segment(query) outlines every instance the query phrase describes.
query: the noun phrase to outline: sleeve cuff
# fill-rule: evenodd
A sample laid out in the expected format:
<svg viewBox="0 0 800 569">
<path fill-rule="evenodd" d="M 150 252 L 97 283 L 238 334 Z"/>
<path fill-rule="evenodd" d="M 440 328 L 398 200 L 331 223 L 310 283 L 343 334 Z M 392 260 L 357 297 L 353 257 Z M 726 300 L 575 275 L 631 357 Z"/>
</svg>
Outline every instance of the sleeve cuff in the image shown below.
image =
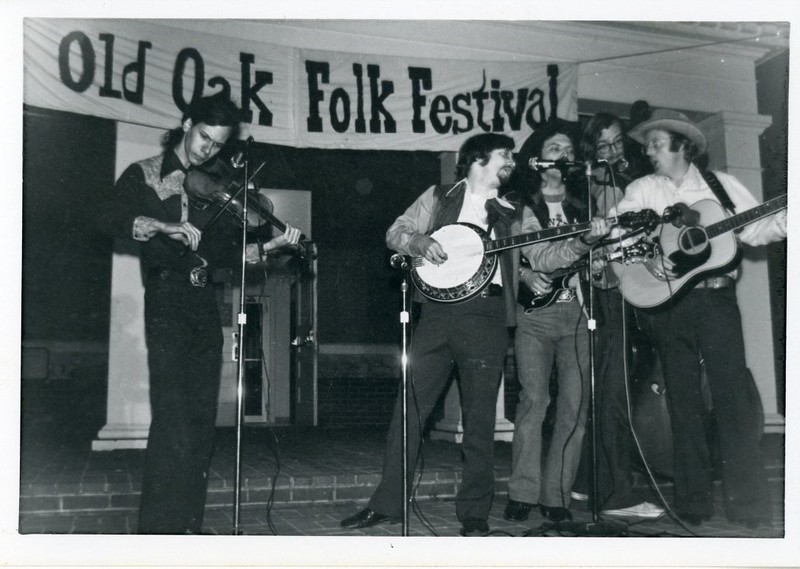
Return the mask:
<svg viewBox="0 0 800 569">
<path fill-rule="evenodd" d="M 134 219 L 132 233 L 133 239 L 137 241 L 149 241 L 157 232 L 155 219 L 143 216 L 139 216 Z"/>
<path fill-rule="evenodd" d="M 262 261 L 262 255 L 266 255 L 266 253 L 263 249 L 260 243 L 248 243 L 245 248 L 245 262 L 249 264 L 254 264 Z"/>
</svg>

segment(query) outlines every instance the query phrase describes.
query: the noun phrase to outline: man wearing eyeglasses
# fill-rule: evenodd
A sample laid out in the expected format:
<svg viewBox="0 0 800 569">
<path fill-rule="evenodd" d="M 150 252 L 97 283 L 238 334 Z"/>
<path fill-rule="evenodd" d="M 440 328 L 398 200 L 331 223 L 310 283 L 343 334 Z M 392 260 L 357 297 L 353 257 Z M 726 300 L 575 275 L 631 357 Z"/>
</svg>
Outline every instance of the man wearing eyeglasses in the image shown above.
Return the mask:
<svg viewBox="0 0 800 569">
<path fill-rule="evenodd" d="M 576 499 L 590 499 L 597 502 L 601 515 L 629 519 L 653 519 L 662 516 L 665 509 L 634 495 L 631 459 L 634 446 L 630 426 L 627 379 L 624 366 L 626 354 L 625 329 L 626 317 L 633 314 L 631 306 L 623 306 L 625 301 L 619 291 L 619 281 L 609 266 L 593 281 L 595 293 L 594 313 L 598 323 L 595 348 L 596 396 L 594 423 L 596 427 L 596 447 L 592 453 L 590 444 L 584 444 L 582 457 L 572 497 Z M 625 155 L 625 140 L 621 120 L 614 114 L 601 112 L 594 115 L 587 123 L 583 131 L 581 146 L 585 159 L 601 164 L 593 172 L 590 182 L 590 192 L 595 201 L 597 209 L 596 215 L 605 216 L 624 196 L 624 190 L 636 175 Z M 589 495 L 590 472 L 596 475 L 596 495 Z M 636 325 L 627 318 L 628 329 Z M 596 464 L 591 461 L 594 453 Z"/>
<path fill-rule="evenodd" d="M 713 406 L 722 470 L 725 510 L 728 519 L 753 528 L 771 523 L 771 506 L 759 445 L 763 428 L 751 420 L 758 415 L 757 401 L 750 397 L 752 381 L 746 366 L 740 313 L 737 305 L 735 287 L 736 271 L 708 276 L 683 293 L 652 309 L 637 309 L 637 319 L 656 344 L 662 365 L 673 437 L 675 511 L 685 521 L 696 526 L 714 515 L 713 484 L 711 456 L 706 437 L 705 419 L 706 411 L 701 391 L 701 360 L 704 364 Z M 672 110 L 655 110 L 649 119 L 632 129 L 629 136 L 641 144 L 654 169 L 654 173 L 632 182 L 612 213 L 650 209 L 660 213 L 680 202 L 690 206 L 701 200 L 712 200 L 737 213 L 757 207 L 758 201 L 735 177 L 719 172 L 712 176 L 695 165 L 708 148 L 706 138 L 702 131 L 683 114 Z M 736 235 L 737 241 L 754 247 L 786 238 L 786 215 L 784 211 L 747 225 Z M 678 276 L 671 260 L 660 256 L 646 265 L 656 279 L 672 279 Z"/>
</svg>

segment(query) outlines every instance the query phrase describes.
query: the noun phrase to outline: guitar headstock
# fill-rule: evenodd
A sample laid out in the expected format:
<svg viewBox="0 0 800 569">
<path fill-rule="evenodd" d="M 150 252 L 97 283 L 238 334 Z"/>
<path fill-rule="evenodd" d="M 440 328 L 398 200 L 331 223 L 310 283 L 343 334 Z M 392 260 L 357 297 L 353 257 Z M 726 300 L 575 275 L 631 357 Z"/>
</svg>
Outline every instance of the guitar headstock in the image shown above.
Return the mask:
<svg viewBox="0 0 800 569">
<path fill-rule="evenodd" d="M 662 220 L 660 216 L 654 211 L 650 209 L 644 209 L 639 211 L 623 213 L 617 216 L 617 222 L 620 226 L 631 229 L 642 228 L 646 228 L 648 232 L 653 230 L 656 226 L 660 224 Z"/>
</svg>

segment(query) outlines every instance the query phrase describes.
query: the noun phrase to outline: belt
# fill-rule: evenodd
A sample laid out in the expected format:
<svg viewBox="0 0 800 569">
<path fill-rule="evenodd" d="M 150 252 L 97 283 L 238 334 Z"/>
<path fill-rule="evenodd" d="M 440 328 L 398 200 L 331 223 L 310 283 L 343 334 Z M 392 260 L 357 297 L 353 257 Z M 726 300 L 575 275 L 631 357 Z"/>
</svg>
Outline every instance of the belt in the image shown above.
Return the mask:
<svg viewBox="0 0 800 569">
<path fill-rule="evenodd" d="M 503 286 L 493 283 L 491 283 L 480 292 L 478 296 L 482 298 L 493 297 L 498 296 L 502 296 L 503 292 Z"/>
<path fill-rule="evenodd" d="M 148 270 L 148 277 L 166 281 L 174 281 L 193 284 L 192 285 L 198 287 L 205 287 L 210 280 L 207 269 L 201 268 L 195 268 L 189 271 L 179 271 L 170 269 L 154 267 Z"/>
<path fill-rule="evenodd" d="M 722 276 L 709 277 L 699 281 L 695 288 L 704 289 L 719 289 L 723 288 L 734 287 L 736 283 L 735 279 L 729 276 L 724 275 Z"/>
</svg>

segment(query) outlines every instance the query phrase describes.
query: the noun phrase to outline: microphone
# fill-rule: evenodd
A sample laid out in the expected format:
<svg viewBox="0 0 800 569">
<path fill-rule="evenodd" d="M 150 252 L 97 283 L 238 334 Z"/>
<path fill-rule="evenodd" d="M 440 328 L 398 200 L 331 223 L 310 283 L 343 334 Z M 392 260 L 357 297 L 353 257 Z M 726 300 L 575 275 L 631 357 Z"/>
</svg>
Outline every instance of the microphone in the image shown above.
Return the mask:
<svg viewBox="0 0 800 569">
<path fill-rule="evenodd" d="M 618 160 L 611 164 L 612 167 L 617 174 L 625 174 L 630 168 L 630 164 L 624 157 L 618 158 Z"/>
<path fill-rule="evenodd" d="M 541 160 L 535 157 L 529 160 L 528 163 L 529 168 L 536 171 L 549 169 L 551 168 L 566 169 L 580 167 L 584 166 L 583 162 L 569 161 L 565 159 L 559 159 L 554 161 L 548 160 Z"/>
<path fill-rule="evenodd" d="M 666 208 L 664 212 L 664 220 L 672 223 L 677 229 L 684 226 L 689 227 L 693 227 L 698 225 L 700 220 L 700 213 L 690 208 L 685 204 L 680 202 Z"/>
<path fill-rule="evenodd" d="M 399 253 L 396 253 L 391 256 L 390 261 L 390 266 L 395 269 L 408 270 L 409 266 L 408 262 L 405 256 Z"/>
<path fill-rule="evenodd" d="M 244 165 L 244 160 L 247 152 L 250 145 L 255 139 L 251 136 L 246 139 L 246 141 L 240 146 L 240 150 L 233 155 L 231 159 L 231 164 L 233 168 L 238 169 L 242 168 Z"/>
<path fill-rule="evenodd" d="M 583 168 L 588 167 L 593 168 L 608 164 L 607 160 L 601 159 L 583 162 L 579 161 L 568 161 L 565 159 L 560 159 L 553 161 L 545 160 L 541 160 L 537 158 L 531 158 L 528 162 L 528 166 L 533 170 L 537 171 L 552 168 L 556 168 L 562 171 L 575 168 Z"/>
</svg>

